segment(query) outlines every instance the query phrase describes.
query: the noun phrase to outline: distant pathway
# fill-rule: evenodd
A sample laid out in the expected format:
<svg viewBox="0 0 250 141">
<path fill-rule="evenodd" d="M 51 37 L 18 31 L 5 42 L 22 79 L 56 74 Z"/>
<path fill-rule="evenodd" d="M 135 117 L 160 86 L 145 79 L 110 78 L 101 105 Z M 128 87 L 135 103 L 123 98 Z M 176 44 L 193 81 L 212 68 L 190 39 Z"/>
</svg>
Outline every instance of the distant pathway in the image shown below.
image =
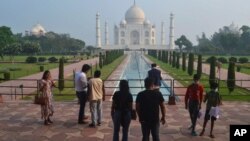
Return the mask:
<svg viewBox="0 0 250 141">
<path fill-rule="evenodd" d="M 23 91 L 24 94 L 29 94 L 37 90 L 37 80 L 41 79 L 43 72 L 41 72 L 36 74 L 35 74 L 19 78 L 19 80 L 13 80 L 1 83 L 0 82 L 0 86 L 9 86 L 18 87 L 21 85 L 23 85 L 25 87 L 32 87 L 30 88 L 24 88 Z M 64 76 L 65 78 L 73 74 L 73 70 L 80 71 L 82 67 L 83 64 L 90 64 L 94 65 L 94 64 L 98 63 L 99 59 L 97 58 L 92 58 L 94 59 L 84 60 L 77 63 L 72 64 L 65 66 L 64 67 Z M 0 94 L 13 94 L 15 93 L 15 88 L 4 87 L 0 87 Z M 58 76 L 59 72 L 58 68 L 56 68 L 50 70 L 53 79 L 58 79 Z M 7 95 L 2 95 L 4 101 L 8 101 L 11 100 L 11 96 Z M 21 94 L 21 89 L 17 88 L 16 91 L 17 94 Z M 26 79 L 31 79 L 27 81 Z M 12 97 L 14 100 L 14 94 L 13 97 Z"/>
</svg>

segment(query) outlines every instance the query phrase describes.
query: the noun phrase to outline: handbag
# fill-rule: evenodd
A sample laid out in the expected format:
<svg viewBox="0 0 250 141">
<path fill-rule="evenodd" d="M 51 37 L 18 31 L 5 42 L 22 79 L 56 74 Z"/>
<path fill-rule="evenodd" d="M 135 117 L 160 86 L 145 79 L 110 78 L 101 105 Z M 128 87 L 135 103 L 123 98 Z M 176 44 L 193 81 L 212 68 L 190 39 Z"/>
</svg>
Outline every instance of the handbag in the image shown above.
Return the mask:
<svg viewBox="0 0 250 141">
<path fill-rule="evenodd" d="M 136 120 L 137 118 L 136 110 L 134 108 L 131 112 L 131 118 L 132 120 Z"/>
<path fill-rule="evenodd" d="M 35 96 L 34 104 L 45 105 L 46 103 L 46 97 L 43 97 L 41 93 L 40 93 L 36 95 Z"/>
</svg>

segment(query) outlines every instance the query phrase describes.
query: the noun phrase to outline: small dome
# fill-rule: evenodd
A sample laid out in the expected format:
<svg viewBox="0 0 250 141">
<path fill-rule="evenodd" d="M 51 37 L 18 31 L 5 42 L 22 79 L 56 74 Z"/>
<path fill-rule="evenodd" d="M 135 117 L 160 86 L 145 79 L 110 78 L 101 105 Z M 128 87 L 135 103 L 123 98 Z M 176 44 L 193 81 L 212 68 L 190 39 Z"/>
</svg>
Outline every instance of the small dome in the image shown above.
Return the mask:
<svg viewBox="0 0 250 141">
<path fill-rule="evenodd" d="M 125 19 L 128 23 L 139 24 L 143 24 L 143 23 L 145 19 L 145 15 L 143 10 L 139 7 L 135 5 L 134 5 L 128 9 L 125 15 Z"/>
<path fill-rule="evenodd" d="M 123 25 L 127 24 L 126 20 L 123 20 L 119 23 Z"/>
<path fill-rule="evenodd" d="M 39 35 L 37 36 L 41 35 L 44 35 L 46 32 L 44 28 L 44 27 L 39 24 L 36 25 L 32 28 L 31 33 L 33 35 Z"/>
<path fill-rule="evenodd" d="M 146 20 L 145 19 L 144 24 L 147 25 L 151 24 L 149 20 Z"/>
</svg>

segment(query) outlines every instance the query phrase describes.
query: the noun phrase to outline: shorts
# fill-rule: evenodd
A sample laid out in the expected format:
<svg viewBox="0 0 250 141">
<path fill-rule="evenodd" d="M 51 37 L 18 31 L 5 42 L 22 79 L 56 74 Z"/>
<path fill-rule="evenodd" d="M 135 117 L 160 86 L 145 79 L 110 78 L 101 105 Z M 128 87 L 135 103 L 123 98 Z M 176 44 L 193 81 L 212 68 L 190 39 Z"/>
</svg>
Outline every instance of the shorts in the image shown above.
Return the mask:
<svg viewBox="0 0 250 141">
<path fill-rule="evenodd" d="M 210 109 L 206 109 L 206 111 L 204 119 L 206 120 L 210 120 L 210 119 L 215 121 L 217 118 L 213 116 L 210 116 L 209 111 L 210 113 Z"/>
</svg>

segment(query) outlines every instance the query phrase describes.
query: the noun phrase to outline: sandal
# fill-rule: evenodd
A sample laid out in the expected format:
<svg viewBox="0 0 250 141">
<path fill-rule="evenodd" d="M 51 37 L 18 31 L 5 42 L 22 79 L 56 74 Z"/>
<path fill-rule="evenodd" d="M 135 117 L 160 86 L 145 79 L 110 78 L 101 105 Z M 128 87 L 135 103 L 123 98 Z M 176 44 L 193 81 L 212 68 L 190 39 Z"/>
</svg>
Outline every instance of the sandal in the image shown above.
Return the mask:
<svg viewBox="0 0 250 141">
<path fill-rule="evenodd" d="M 212 134 L 211 133 L 209 137 L 211 138 L 215 138 L 216 137 Z"/>
<path fill-rule="evenodd" d="M 204 129 L 203 129 L 200 134 L 200 136 L 203 136 L 205 131 Z"/>
</svg>

